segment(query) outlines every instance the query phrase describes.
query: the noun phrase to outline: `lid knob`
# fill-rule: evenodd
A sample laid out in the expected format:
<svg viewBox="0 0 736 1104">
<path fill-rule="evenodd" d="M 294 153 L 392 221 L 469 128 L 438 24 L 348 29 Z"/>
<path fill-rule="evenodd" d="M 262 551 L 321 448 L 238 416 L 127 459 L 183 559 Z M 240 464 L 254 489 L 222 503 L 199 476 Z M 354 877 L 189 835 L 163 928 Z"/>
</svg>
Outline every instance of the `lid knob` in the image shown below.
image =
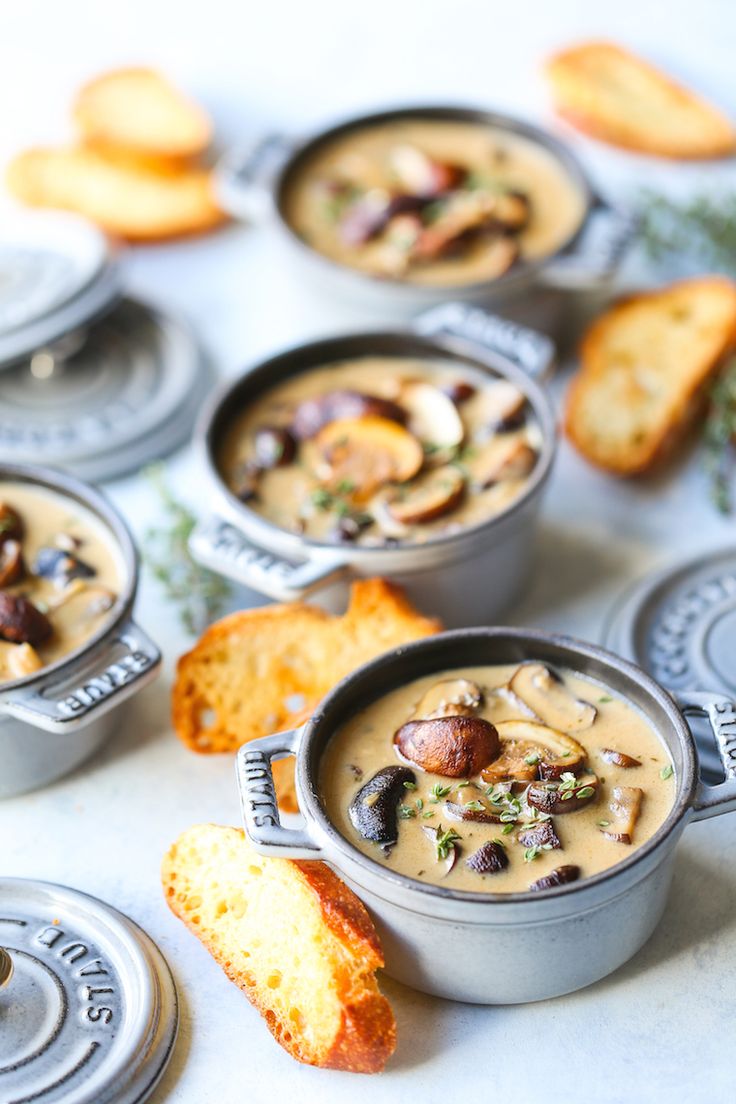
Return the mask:
<svg viewBox="0 0 736 1104">
<path fill-rule="evenodd" d="M 6 950 L 0 947 L 0 990 L 4 989 L 11 980 L 13 973 L 13 962 Z"/>
</svg>

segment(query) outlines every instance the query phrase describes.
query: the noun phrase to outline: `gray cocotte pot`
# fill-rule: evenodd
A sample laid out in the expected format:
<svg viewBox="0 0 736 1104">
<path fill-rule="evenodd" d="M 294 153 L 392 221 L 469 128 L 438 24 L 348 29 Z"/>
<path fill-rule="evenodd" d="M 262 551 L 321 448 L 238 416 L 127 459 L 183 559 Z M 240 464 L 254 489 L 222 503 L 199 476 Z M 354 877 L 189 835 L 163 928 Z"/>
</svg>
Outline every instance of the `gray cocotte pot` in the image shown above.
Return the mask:
<svg viewBox="0 0 736 1104">
<path fill-rule="evenodd" d="M 385 953 L 387 974 L 416 989 L 455 1000 L 489 1004 L 530 1002 L 572 992 L 606 976 L 629 959 L 652 934 L 664 910 L 673 869 L 677 841 L 689 822 L 736 810 L 736 707 L 721 696 L 698 692 L 678 694 L 677 701 L 637 667 L 597 647 L 564 637 L 508 628 L 486 628 L 440 634 L 389 652 L 358 669 L 334 688 L 305 727 L 253 741 L 239 750 L 237 768 L 246 834 L 260 854 L 326 860 L 365 903 L 377 925 Z M 675 802 L 667 818 L 653 836 L 613 867 L 582 880 L 548 891 L 500 894 L 458 891 L 402 876 L 361 852 L 331 824 L 320 795 L 320 760 L 330 738 L 359 708 L 422 675 L 467 666 L 519 662 L 532 659 L 573 670 L 613 690 L 640 711 L 656 730 L 671 756 L 676 778 Z M 684 716 L 693 712 L 708 718 L 723 761 L 726 781 L 712 787 L 699 781 L 696 745 Z M 281 825 L 271 773 L 271 760 L 296 754 L 296 789 L 304 826 L 292 828 Z"/>
</svg>

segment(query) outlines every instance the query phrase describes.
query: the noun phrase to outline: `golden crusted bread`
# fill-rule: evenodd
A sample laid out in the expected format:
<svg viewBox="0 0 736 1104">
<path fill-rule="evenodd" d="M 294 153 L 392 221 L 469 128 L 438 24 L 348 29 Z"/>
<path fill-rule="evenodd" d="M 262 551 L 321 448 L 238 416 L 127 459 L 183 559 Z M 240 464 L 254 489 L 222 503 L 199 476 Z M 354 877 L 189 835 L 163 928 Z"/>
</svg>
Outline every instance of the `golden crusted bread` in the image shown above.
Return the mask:
<svg viewBox="0 0 736 1104">
<path fill-rule="evenodd" d="M 619 475 L 633 475 L 649 468 L 680 440 L 703 405 L 704 388 L 736 341 L 736 285 L 724 277 L 706 276 L 677 282 L 662 289 L 624 298 L 598 318 L 586 332 L 581 347 L 581 366 L 567 394 L 565 424 L 568 437 L 588 460 Z"/>
<path fill-rule="evenodd" d="M 559 52 L 547 64 L 546 68 L 557 112 L 583 132 L 614 145 L 641 152 L 674 159 L 701 159 L 732 155 L 736 147 L 736 133 L 732 124 L 720 111 L 637 56 L 611 42 L 593 40 Z"/>
<path fill-rule="evenodd" d="M 215 202 L 211 172 L 197 168 L 172 167 L 159 158 L 140 158 L 120 152 L 106 153 L 82 146 L 56 149 L 40 148 L 25 151 L 14 158 L 7 169 L 7 185 L 18 199 L 33 206 L 60 208 L 81 214 L 111 233 L 132 241 L 152 241 L 203 232 L 223 223 L 225 216 Z"/>
<path fill-rule="evenodd" d="M 179 659 L 172 697 L 173 724 L 178 736 L 191 749 L 201 753 L 232 752 L 254 738 L 302 725 L 328 691 L 344 676 L 376 655 L 412 640 L 440 631 L 440 622 L 420 615 L 408 602 L 400 589 L 381 578 L 353 582 L 347 612 L 339 618 L 304 602 L 272 605 L 231 614 L 209 627 L 192 650 Z M 291 759 L 273 764 L 280 804 L 287 812 L 296 810 Z"/>
<path fill-rule="evenodd" d="M 184 832 L 164 857 L 161 881 L 169 908 L 185 923 L 260 1012 L 277 1041 L 297 1060 L 311 1065 L 365 1073 L 380 1072 L 396 1047 L 396 1028 L 392 1009 L 376 985 L 375 971 L 384 964 L 377 933 L 363 904 L 324 863 L 261 857 L 249 846 L 241 830 L 213 825 L 199 825 Z"/>
<path fill-rule="evenodd" d="M 178 158 L 195 156 L 205 151 L 211 141 L 212 131 L 209 119 L 199 107 L 184 96 L 164 77 L 154 70 L 140 67 L 119 69 L 102 74 L 85 85 L 77 95 L 73 108 L 74 118 L 86 142 L 98 146 L 125 149 L 141 153 Z"/>
</svg>

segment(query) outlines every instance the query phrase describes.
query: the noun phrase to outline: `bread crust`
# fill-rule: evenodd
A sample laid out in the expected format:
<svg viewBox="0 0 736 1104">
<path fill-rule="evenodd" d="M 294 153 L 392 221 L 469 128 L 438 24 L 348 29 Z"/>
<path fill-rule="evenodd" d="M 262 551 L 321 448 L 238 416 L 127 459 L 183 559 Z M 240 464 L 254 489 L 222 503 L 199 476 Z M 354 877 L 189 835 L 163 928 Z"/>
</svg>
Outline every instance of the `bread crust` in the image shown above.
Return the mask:
<svg viewBox="0 0 736 1104">
<path fill-rule="evenodd" d="M 280 859 L 257 859 L 262 867 L 261 884 L 268 877 L 271 864 L 278 864 L 293 882 L 294 910 L 302 908 L 300 894 L 308 894 L 319 907 L 325 937 L 331 936 L 341 949 L 330 963 L 332 988 L 342 1008 L 338 1027 L 326 1048 L 316 1049 L 314 1033 L 301 1031 L 278 1018 L 266 988 L 259 985 L 254 974 L 236 968 L 232 960 L 235 950 L 215 931 L 203 925 L 196 909 L 191 908 L 193 894 L 200 888 L 188 878 L 187 864 L 181 853 L 194 847 L 201 836 L 203 861 L 215 862 L 212 856 L 212 835 L 216 832 L 223 848 L 243 847 L 243 865 L 248 864 L 249 847 L 241 830 L 201 824 L 184 832 L 164 857 L 161 876 L 165 898 L 172 912 L 196 935 L 228 976 L 241 989 L 263 1017 L 274 1038 L 297 1060 L 310 1065 L 361 1073 L 373 1073 L 381 1070 L 396 1047 L 396 1024 L 390 1005 L 377 988 L 374 974 L 384 963 L 380 942 L 365 906 L 331 869 L 321 862 Z M 293 947 L 284 947 L 284 971 L 288 971 Z M 261 940 L 269 940 L 269 930 L 263 929 Z M 323 945 L 317 953 L 329 954 Z"/>
</svg>

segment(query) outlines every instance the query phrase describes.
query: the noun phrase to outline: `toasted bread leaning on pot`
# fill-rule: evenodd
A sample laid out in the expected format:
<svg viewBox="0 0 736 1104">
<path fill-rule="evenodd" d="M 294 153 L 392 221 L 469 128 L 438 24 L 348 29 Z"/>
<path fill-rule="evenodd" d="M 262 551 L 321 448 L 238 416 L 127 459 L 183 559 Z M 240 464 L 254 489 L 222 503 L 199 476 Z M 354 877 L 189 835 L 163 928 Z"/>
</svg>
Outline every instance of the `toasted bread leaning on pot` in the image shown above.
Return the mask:
<svg viewBox="0 0 736 1104">
<path fill-rule="evenodd" d="M 273 605 L 231 614 L 209 627 L 194 648 L 179 660 L 172 698 L 173 725 L 181 741 L 199 753 L 232 752 L 254 738 L 303 724 L 323 697 L 339 680 L 363 663 L 389 649 L 442 630 L 439 621 L 422 616 L 408 602 L 400 589 L 381 578 L 353 582 L 347 612 L 339 618 L 304 602 Z M 284 811 L 296 811 L 292 760 L 281 760 L 273 764 L 279 802 Z"/>
<path fill-rule="evenodd" d="M 162 864 L 162 882 L 167 903 L 176 916 L 185 923 L 260 1012 L 277 1041 L 298 1061 L 317 1066 L 363 1073 L 380 1072 L 396 1047 L 396 1026 L 391 1007 L 376 985 L 375 971 L 384 964 L 376 929 L 362 903 L 323 862 L 261 857 L 249 846 L 241 830 L 213 825 L 199 825 L 184 832 L 167 853 Z"/>
</svg>

